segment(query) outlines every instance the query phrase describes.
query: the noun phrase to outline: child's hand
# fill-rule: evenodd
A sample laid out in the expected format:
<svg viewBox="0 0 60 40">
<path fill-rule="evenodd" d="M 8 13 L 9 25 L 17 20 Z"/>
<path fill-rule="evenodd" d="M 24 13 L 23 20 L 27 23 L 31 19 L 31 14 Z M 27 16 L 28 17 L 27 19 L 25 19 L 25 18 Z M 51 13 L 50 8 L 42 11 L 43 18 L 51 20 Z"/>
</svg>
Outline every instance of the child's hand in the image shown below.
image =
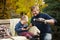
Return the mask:
<svg viewBox="0 0 60 40">
<path fill-rule="evenodd" d="M 27 30 L 27 28 L 22 28 L 22 30 Z"/>
</svg>

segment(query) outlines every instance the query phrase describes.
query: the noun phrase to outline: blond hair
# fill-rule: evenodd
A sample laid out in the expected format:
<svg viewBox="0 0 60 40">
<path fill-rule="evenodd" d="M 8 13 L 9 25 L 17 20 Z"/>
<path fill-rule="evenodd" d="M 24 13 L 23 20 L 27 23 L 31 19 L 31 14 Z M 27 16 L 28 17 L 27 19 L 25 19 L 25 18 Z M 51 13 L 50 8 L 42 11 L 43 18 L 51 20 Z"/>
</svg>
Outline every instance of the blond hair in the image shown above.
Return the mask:
<svg viewBox="0 0 60 40">
<path fill-rule="evenodd" d="M 28 16 L 27 15 L 23 15 L 21 18 L 21 20 L 28 22 Z"/>
</svg>

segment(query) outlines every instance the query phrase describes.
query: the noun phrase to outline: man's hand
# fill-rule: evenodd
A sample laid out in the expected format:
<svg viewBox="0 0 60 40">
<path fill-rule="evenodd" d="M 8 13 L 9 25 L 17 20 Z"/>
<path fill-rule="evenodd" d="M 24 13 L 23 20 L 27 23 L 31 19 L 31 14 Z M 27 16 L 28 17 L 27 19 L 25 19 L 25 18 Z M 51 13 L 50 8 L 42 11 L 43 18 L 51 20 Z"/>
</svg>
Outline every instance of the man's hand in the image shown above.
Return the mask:
<svg viewBox="0 0 60 40">
<path fill-rule="evenodd" d="M 53 25 L 54 25 L 55 21 L 54 19 L 48 19 L 50 20 L 45 20 L 44 23 L 47 24 L 47 23 Z"/>
</svg>

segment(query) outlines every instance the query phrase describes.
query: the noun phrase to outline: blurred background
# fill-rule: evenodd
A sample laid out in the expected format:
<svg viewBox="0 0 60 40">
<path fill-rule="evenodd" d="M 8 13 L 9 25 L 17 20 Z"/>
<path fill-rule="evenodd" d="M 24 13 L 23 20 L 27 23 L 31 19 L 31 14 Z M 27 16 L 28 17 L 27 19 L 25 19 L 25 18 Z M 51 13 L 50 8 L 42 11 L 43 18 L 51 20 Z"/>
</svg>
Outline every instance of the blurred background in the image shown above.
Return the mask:
<svg viewBox="0 0 60 40">
<path fill-rule="evenodd" d="M 0 19 L 7 19 L 20 18 L 21 12 L 26 13 L 27 17 L 28 15 L 29 20 L 32 16 L 30 9 L 31 6 L 35 5 L 39 5 L 40 9 L 41 12 L 46 13 L 50 15 L 57 20 L 57 25 L 52 27 L 53 33 L 53 40 L 59 40 L 60 38 L 60 17 L 59 19 L 60 15 L 60 0 L 0 0 Z"/>
</svg>

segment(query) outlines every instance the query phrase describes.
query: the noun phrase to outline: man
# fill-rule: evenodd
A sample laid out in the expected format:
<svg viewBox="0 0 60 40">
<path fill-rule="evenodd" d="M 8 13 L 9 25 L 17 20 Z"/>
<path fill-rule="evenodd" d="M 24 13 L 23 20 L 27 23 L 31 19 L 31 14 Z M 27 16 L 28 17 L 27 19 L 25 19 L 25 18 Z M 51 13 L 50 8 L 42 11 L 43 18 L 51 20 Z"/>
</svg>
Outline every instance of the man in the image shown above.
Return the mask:
<svg viewBox="0 0 60 40">
<path fill-rule="evenodd" d="M 31 11 L 33 15 L 33 16 L 31 20 L 31 22 L 32 26 L 36 26 L 41 32 L 41 33 L 40 37 L 41 35 L 40 40 L 52 40 L 52 36 L 51 31 L 52 33 L 51 29 L 50 24 L 53 25 L 55 24 L 56 20 L 47 14 L 43 14 L 39 12 L 39 7 L 37 6 L 33 6 L 31 7 Z"/>
</svg>

